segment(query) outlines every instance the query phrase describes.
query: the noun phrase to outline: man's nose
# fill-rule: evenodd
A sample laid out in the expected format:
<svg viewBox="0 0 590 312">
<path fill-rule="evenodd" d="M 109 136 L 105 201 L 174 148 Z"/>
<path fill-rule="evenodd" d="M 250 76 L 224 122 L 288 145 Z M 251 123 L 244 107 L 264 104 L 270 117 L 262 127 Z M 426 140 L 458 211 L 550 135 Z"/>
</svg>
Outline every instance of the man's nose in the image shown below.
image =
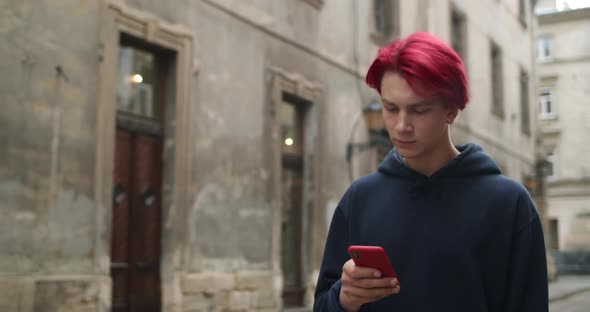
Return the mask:
<svg viewBox="0 0 590 312">
<path fill-rule="evenodd" d="M 400 112 L 396 126 L 396 130 L 399 132 L 405 132 L 410 131 L 412 130 L 412 126 L 410 118 L 407 113 L 402 111 L 403 112 Z"/>
</svg>

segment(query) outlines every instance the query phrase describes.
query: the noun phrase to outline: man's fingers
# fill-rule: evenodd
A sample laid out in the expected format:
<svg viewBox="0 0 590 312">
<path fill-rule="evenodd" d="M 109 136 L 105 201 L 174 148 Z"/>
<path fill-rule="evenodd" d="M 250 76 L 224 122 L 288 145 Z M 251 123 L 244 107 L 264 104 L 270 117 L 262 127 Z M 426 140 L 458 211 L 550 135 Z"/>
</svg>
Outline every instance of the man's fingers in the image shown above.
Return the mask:
<svg viewBox="0 0 590 312">
<path fill-rule="evenodd" d="M 373 268 L 368 268 L 364 267 L 356 266 L 353 260 L 351 259 L 346 262 L 343 267 L 343 271 L 345 272 L 353 278 L 377 278 L 381 277 L 381 272 Z"/>
<path fill-rule="evenodd" d="M 379 271 L 375 269 L 356 266 L 351 259 L 345 263 L 341 277 L 342 286 L 340 294 L 340 298 L 341 302 L 346 302 L 355 306 L 360 306 L 363 304 L 379 300 L 383 298 L 400 292 L 400 287 L 396 278 L 381 278 Z"/>
<path fill-rule="evenodd" d="M 362 278 L 362 279 L 358 279 L 353 282 L 355 286 L 363 288 L 383 288 L 387 287 L 394 288 L 398 286 L 399 284 L 396 278 Z"/>
<path fill-rule="evenodd" d="M 352 286 L 344 287 L 341 289 L 347 296 L 356 297 L 361 301 L 368 302 L 376 300 L 394 294 L 399 293 L 399 287 L 393 288 L 394 287 L 371 288 L 363 288 L 357 287 L 350 285 Z"/>
</svg>

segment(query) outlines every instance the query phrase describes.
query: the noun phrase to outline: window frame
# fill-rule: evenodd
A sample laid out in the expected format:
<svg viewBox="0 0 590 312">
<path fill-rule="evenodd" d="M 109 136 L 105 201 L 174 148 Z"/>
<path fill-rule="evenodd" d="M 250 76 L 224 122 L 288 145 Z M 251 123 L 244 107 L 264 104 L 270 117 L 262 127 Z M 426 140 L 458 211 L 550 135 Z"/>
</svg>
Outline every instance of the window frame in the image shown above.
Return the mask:
<svg viewBox="0 0 590 312">
<path fill-rule="evenodd" d="M 553 87 L 543 87 L 539 89 L 539 99 L 540 111 L 539 115 L 540 119 L 545 120 L 551 120 L 557 118 L 556 105 L 554 98 L 554 94 Z M 547 106 L 551 108 L 551 111 L 547 110 Z M 544 101 L 544 99 L 548 99 L 548 101 Z M 549 103 L 549 105 L 546 104 Z"/>
<path fill-rule="evenodd" d="M 503 74 L 503 56 L 501 48 L 498 44 L 493 41 L 490 41 L 490 51 L 489 49 L 490 57 L 490 79 L 491 97 L 492 101 L 491 110 L 494 115 L 502 120 L 505 119 L 504 97 Z"/>
<path fill-rule="evenodd" d="M 553 60 L 554 56 L 554 41 L 553 36 L 548 34 L 543 34 L 545 35 L 540 35 L 537 39 L 537 60 L 543 62 L 545 62 Z M 547 47 L 548 54 L 543 53 L 541 53 L 545 51 L 545 47 Z"/>
<path fill-rule="evenodd" d="M 460 56 L 464 63 L 466 63 L 468 51 L 467 36 L 467 16 L 457 8 L 453 7 L 452 6 L 450 19 L 451 43 L 452 47 Z M 458 32 L 459 36 L 455 36 Z"/>
<path fill-rule="evenodd" d="M 551 169 L 551 175 L 547 174 L 547 176 L 546 176 L 549 181 L 553 181 L 557 179 L 558 173 L 558 168 L 557 164 L 558 160 L 558 157 L 556 153 L 556 148 L 552 148 L 546 155 L 546 160 L 549 165 L 550 163 Z"/>
<path fill-rule="evenodd" d="M 559 250 L 559 223 L 560 223 L 558 218 L 549 218 L 547 223 L 548 227 L 548 237 L 547 248 L 551 251 Z"/>
<path fill-rule="evenodd" d="M 388 11 L 392 12 L 392 4 L 391 0 L 373 0 L 373 6 L 374 28 L 376 32 L 384 37 L 389 37 L 392 32 L 392 18 L 391 14 L 387 14 Z M 381 11 L 378 11 L 377 3 L 381 3 L 382 7 L 381 6 Z M 379 22 L 381 18 L 383 26 Z"/>
<path fill-rule="evenodd" d="M 528 27 L 527 14 L 527 8 L 526 1 L 528 0 L 519 0 L 518 7 L 518 19 L 523 28 L 527 29 L 526 28 Z"/>
<path fill-rule="evenodd" d="M 520 102 L 521 132 L 529 137 L 531 134 L 531 128 L 532 124 L 531 120 L 530 99 L 530 77 L 528 73 L 522 68 L 520 68 L 519 73 L 519 90 L 520 94 L 519 98 Z"/>
<path fill-rule="evenodd" d="M 399 35 L 399 0 L 373 0 L 371 2 L 370 37 L 374 43 L 380 46 L 388 44 L 391 40 Z M 377 8 L 377 1 L 382 1 L 384 9 L 381 12 L 387 25 L 386 29 L 379 29 L 378 25 Z"/>
</svg>

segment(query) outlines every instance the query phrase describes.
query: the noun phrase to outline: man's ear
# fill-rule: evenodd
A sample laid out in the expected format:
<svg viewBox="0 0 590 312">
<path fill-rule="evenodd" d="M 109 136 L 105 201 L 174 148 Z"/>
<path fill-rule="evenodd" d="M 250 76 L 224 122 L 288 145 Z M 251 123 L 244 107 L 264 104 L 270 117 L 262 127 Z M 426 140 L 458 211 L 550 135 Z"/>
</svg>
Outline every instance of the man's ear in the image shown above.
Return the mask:
<svg viewBox="0 0 590 312">
<path fill-rule="evenodd" d="M 458 114 L 458 109 L 454 108 L 456 109 L 449 109 L 448 113 L 447 114 L 447 122 L 448 124 L 452 124 L 456 118 Z"/>
</svg>

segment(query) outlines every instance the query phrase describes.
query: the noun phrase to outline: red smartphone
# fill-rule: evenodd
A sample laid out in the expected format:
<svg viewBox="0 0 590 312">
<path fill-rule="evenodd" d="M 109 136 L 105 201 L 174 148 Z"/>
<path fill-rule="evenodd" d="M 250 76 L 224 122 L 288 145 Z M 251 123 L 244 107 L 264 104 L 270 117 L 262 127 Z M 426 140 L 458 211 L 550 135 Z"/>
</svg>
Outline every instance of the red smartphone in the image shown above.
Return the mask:
<svg viewBox="0 0 590 312">
<path fill-rule="evenodd" d="M 366 267 L 378 269 L 381 273 L 383 277 L 393 277 L 397 279 L 398 277 L 391 264 L 386 253 L 382 247 L 378 246 L 365 246 L 353 245 L 348 247 L 348 252 L 355 264 L 362 267 Z"/>
</svg>

